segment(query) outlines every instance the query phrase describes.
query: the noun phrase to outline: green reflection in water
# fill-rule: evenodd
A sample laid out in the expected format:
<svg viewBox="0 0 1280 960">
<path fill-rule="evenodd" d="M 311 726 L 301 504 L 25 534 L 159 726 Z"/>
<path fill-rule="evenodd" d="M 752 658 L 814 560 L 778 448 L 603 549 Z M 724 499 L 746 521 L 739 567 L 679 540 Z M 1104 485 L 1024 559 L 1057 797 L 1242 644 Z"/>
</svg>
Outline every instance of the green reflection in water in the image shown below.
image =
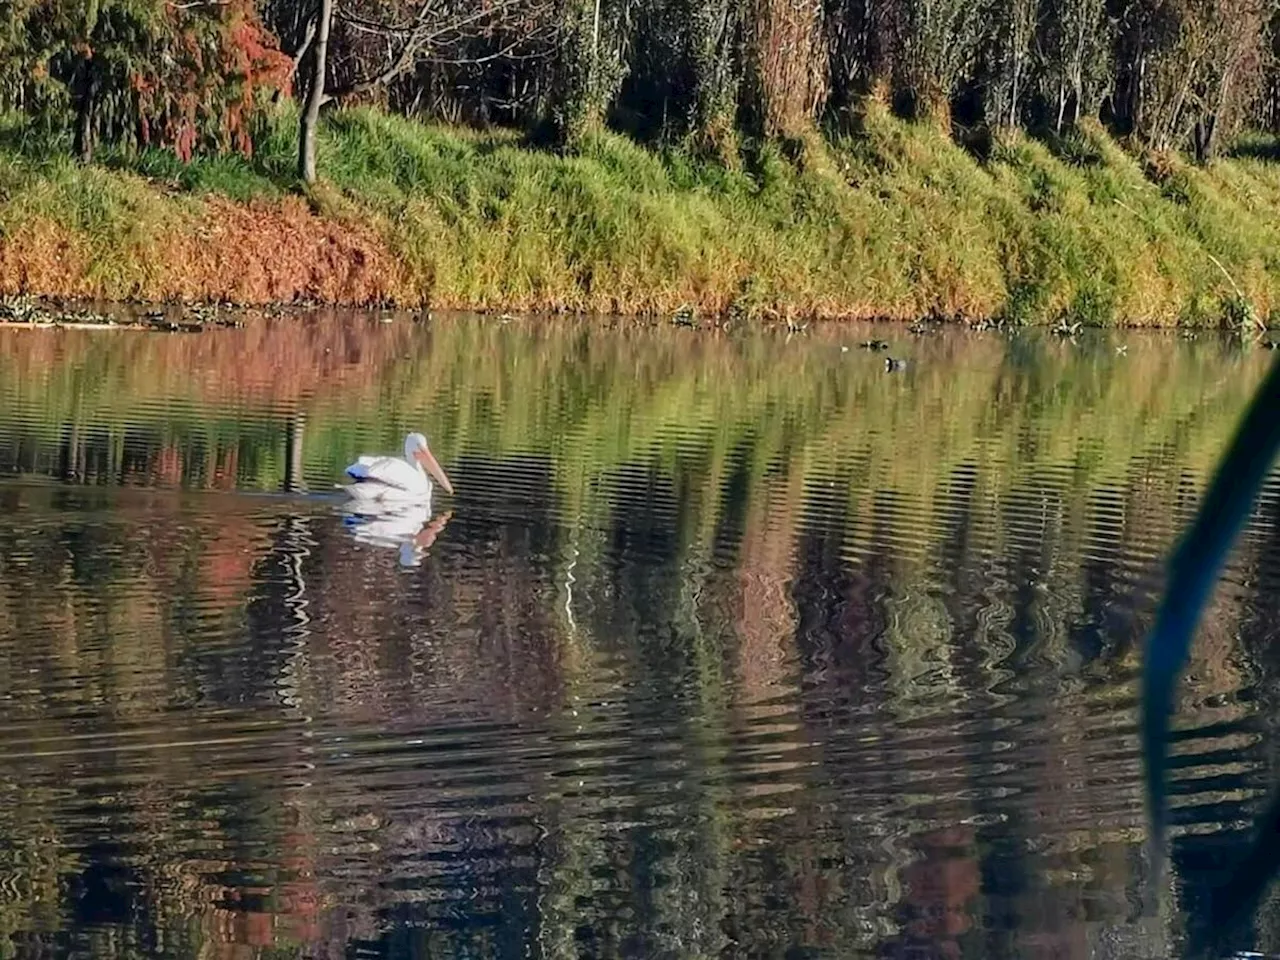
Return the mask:
<svg viewBox="0 0 1280 960">
<path fill-rule="evenodd" d="M 740 944 L 891 955 L 923 942 L 966 956 L 1013 956 L 1049 942 L 1071 955 L 1101 931 L 1140 939 L 1136 955 L 1160 955 L 1166 935 L 1128 917 L 1143 821 L 1133 721 L 1134 645 L 1150 607 L 1150 578 L 1265 367 L 1265 357 L 1222 344 L 1150 337 L 1065 343 L 1045 336 L 888 335 L 912 364 L 891 375 L 853 327 L 801 336 L 445 318 L 426 324 L 319 317 L 188 337 L 0 331 L 0 469 L 64 482 L 0 483 L 0 651 L 6 664 L 0 832 L 15 895 L 3 900 L 3 931 L 95 937 L 94 950 L 123 957 L 157 934 L 176 952 L 366 939 L 499 956 L 526 939 L 548 956 L 720 955 Z M 1269 526 L 1255 529 L 1235 564 L 1241 588 L 1218 599 L 1182 705 L 1184 723 L 1211 728 L 1233 767 L 1202 799 L 1205 830 L 1217 833 L 1254 786 L 1249 696 L 1269 697 L 1264 594 L 1278 563 Z M 424 428 L 459 489 L 451 520 L 416 571 L 354 546 L 321 497 L 245 497 L 286 488 L 294 450 L 306 488 L 325 495 L 355 452 L 397 449 L 406 430 Z M 115 864 L 130 910 L 97 922 L 75 913 L 92 866 Z M 85 816 L 106 824 L 126 847 L 104 851 Z"/>
</svg>

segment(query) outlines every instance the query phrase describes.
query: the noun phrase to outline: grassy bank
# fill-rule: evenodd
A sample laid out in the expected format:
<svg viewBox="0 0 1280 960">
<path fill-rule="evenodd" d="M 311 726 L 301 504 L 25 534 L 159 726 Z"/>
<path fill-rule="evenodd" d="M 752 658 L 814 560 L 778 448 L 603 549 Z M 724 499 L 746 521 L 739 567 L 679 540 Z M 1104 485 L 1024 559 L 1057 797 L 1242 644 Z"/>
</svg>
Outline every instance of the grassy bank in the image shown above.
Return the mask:
<svg viewBox="0 0 1280 960">
<path fill-rule="evenodd" d="M 1261 148 L 1200 169 L 1179 158 L 1136 158 L 1092 128 L 1054 145 L 1023 138 L 980 160 L 932 127 L 903 123 L 873 105 L 858 137 L 800 143 L 754 154 L 736 170 L 644 148 L 620 136 L 602 135 L 568 158 L 529 147 L 513 135 L 429 127 L 365 110 L 335 113 L 322 133 L 322 188 L 307 198 L 292 191 L 294 118 L 284 110 L 260 138 L 256 157 L 178 162 L 167 154 L 105 156 L 99 166 L 84 168 L 28 137 L 16 121 L 0 130 L 0 291 L 161 300 L 381 302 L 463 308 L 669 314 L 689 304 L 701 312 L 903 318 L 936 315 L 1056 322 L 1213 325 L 1280 318 L 1280 166 Z"/>
</svg>

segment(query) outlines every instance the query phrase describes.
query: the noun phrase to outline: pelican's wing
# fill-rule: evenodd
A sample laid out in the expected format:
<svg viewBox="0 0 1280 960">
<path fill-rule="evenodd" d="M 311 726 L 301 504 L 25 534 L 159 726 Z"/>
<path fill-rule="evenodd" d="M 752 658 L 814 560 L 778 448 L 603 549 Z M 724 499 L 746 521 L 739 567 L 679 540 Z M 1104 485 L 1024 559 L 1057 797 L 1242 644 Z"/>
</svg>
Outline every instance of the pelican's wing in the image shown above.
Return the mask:
<svg viewBox="0 0 1280 960">
<path fill-rule="evenodd" d="M 408 492 L 417 492 L 423 490 L 425 486 L 423 475 L 406 461 L 396 457 L 362 457 L 346 468 L 346 474 L 359 483 L 374 483 Z"/>
</svg>

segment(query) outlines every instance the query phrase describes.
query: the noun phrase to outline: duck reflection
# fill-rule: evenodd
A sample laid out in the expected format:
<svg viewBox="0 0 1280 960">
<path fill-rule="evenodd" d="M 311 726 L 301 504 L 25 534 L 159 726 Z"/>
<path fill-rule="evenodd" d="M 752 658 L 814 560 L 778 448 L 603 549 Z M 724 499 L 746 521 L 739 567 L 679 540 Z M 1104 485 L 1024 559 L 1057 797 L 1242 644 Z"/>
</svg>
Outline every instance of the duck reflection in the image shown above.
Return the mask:
<svg viewBox="0 0 1280 960">
<path fill-rule="evenodd" d="M 357 542 L 372 546 L 398 550 L 400 566 L 407 568 L 418 567 L 437 538 L 452 517 L 452 512 L 445 512 L 433 518 L 429 502 L 422 503 L 366 500 L 352 497 L 342 509 L 344 527 Z"/>
</svg>

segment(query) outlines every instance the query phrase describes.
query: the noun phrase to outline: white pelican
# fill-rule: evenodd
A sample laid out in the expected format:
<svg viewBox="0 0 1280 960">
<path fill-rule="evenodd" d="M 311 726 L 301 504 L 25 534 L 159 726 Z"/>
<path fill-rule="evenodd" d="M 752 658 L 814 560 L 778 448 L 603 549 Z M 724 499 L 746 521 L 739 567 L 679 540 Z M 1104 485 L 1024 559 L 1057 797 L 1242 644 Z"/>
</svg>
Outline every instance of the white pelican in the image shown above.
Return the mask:
<svg viewBox="0 0 1280 960">
<path fill-rule="evenodd" d="M 430 451 L 425 436 L 415 432 L 405 438 L 403 459 L 396 457 L 361 456 L 345 470 L 345 474 L 353 481 L 343 489 L 355 500 L 430 501 L 434 480 L 448 493 L 453 494 L 453 488 L 447 476 Z"/>
</svg>

